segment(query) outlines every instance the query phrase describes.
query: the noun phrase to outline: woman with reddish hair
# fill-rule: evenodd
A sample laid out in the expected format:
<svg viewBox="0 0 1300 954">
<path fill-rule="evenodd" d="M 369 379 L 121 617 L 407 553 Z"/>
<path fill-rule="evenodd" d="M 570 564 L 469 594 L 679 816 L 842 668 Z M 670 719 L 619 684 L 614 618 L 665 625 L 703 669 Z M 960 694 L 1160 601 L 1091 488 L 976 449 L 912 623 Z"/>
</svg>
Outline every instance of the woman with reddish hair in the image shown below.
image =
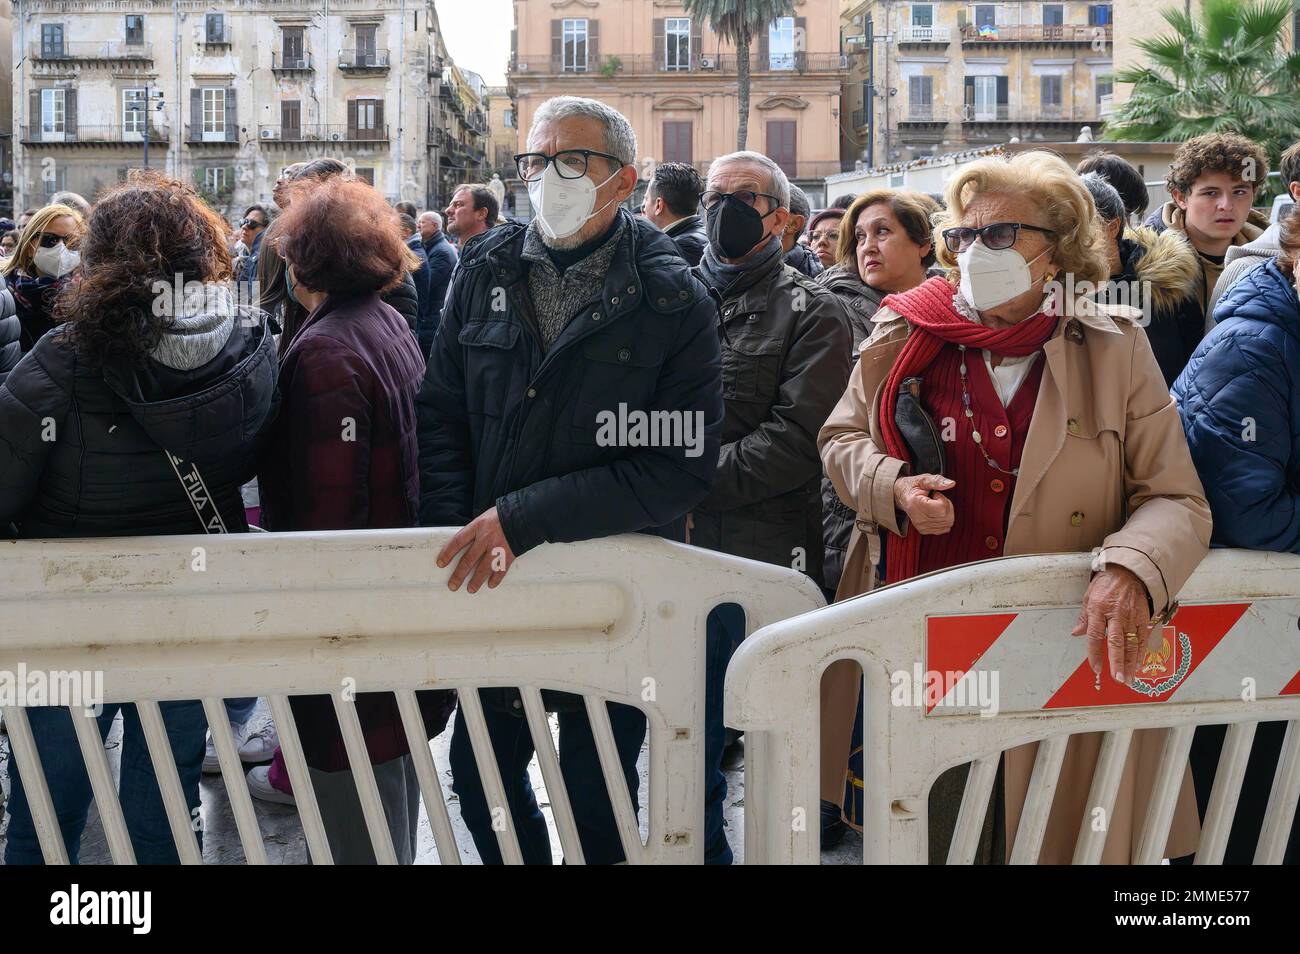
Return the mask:
<svg viewBox="0 0 1300 954">
<path fill-rule="evenodd" d="M 308 313 L 281 360 L 280 379 L 283 405 L 259 479 L 265 526 L 274 532 L 412 527 L 417 524 L 419 485 L 415 401 L 425 364 L 407 322 L 379 296 L 401 282 L 414 263 L 399 229 L 398 214 L 366 183 L 336 178 L 291 186 L 292 202 L 278 221 L 275 248 L 286 262 L 286 293 Z M 326 695 L 293 698 L 291 702 L 335 863 L 375 862 L 331 700 Z M 361 693 L 355 701 L 399 862 L 413 861 L 419 790 L 396 703 L 390 693 Z M 444 728 L 455 696 L 448 692 L 420 693 L 426 727 L 431 738 Z M 269 771 L 264 768 L 250 772 L 250 786 L 267 788 Z"/>
</svg>

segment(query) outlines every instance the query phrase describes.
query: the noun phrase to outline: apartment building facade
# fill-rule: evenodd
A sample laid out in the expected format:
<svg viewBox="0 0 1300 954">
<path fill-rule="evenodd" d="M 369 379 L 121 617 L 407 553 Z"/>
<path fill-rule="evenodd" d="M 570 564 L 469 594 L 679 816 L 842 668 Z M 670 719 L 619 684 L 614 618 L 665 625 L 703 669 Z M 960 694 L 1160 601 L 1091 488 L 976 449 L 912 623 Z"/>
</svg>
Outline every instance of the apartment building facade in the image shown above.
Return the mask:
<svg viewBox="0 0 1300 954">
<path fill-rule="evenodd" d="M 230 216 L 252 202 L 269 202 L 275 179 L 287 164 L 324 155 L 340 157 L 391 200 L 408 199 L 422 206 L 436 200 L 446 159 L 440 131 L 456 109 L 444 102 L 442 78 L 449 67 L 432 0 L 329 0 L 325 5 L 299 0 L 247 0 L 209 4 L 186 0 L 16 0 L 12 50 L 16 64 L 13 99 L 15 192 L 20 206 L 38 205 L 53 192 L 66 188 L 91 196 L 145 163 L 196 184 L 211 202 Z M 457 133 L 461 141 L 474 141 L 469 129 Z"/>
<path fill-rule="evenodd" d="M 841 39 L 850 67 L 843 98 L 848 117 L 842 151 L 844 161 L 879 166 L 1015 140 L 1028 143 L 1076 140 L 1086 126 L 1096 139 L 1112 109 L 1114 61 L 1113 4 L 1080 0 L 969 3 L 964 0 L 897 2 L 844 0 L 841 9 Z"/>
<path fill-rule="evenodd" d="M 570 94 L 599 99 L 627 116 L 637 134 L 640 170 L 644 181 L 655 162 L 672 160 L 695 164 L 703 172 L 712 158 L 736 149 L 738 120 L 737 57 L 734 46 L 721 40 L 706 22 L 690 16 L 678 0 L 516 0 L 509 84 L 519 135 L 519 151 L 538 106 L 553 95 Z M 793 181 L 822 193 L 824 176 L 840 170 L 839 142 L 840 96 L 844 73 L 838 42 L 838 10 L 827 0 L 794 0 L 795 15 L 777 20 L 756 37 L 750 53 L 752 77 L 747 146 L 777 160 Z"/>
<path fill-rule="evenodd" d="M 517 153 L 518 139 L 512 104 L 507 86 L 488 87 L 487 103 L 489 131 L 488 150 L 488 176 L 495 172 L 505 181 L 513 177 L 513 156 Z"/>
</svg>

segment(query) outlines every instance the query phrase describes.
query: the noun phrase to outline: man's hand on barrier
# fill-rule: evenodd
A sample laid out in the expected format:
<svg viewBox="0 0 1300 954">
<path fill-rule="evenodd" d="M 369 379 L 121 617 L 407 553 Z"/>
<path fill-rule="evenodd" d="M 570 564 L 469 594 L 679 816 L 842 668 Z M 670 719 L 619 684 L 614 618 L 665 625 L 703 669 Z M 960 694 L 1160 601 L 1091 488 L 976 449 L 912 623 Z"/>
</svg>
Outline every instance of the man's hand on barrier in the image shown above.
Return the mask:
<svg viewBox="0 0 1300 954">
<path fill-rule="evenodd" d="M 1093 671 L 1099 673 L 1104 664 L 1115 681 L 1127 685 L 1135 678 L 1141 655 L 1145 649 L 1152 631 L 1149 599 L 1144 584 L 1133 572 L 1123 567 L 1111 566 L 1094 576 L 1084 596 L 1082 608 L 1072 635 L 1088 637 L 1088 658 Z"/>
<path fill-rule="evenodd" d="M 500 522 L 496 507 L 492 507 L 456 533 L 438 555 L 437 566 L 444 569 L 461 551 L 465 551 L 448 582 L 449 590 L 457 591 L 466 578 L 470 578 L 468 593 L 476 593 L 486 581 L 489 588 L 495 588 L 502 580 L 515 559 Z"/>
<path fill-rule="evenodd" d="M 939 491 L 952 489 L 956 482 L 942 475 L 928 474 L 897 478 L 894 485 L 894 498 L 897 508 L 905 513 L 911 523 L 921 535 L 941 535 L 950 531 L 954 523 L 955 515 L 952 502 Z"/>
</svg>

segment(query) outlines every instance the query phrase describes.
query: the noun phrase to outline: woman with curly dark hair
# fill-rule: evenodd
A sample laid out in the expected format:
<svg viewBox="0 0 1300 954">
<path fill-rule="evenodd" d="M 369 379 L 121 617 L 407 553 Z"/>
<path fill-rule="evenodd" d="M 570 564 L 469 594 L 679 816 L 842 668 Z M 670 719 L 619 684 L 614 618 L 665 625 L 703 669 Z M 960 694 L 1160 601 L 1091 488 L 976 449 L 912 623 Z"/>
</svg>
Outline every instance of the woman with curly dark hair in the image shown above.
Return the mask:
<svg viewBox="0 0 1300 954">
<path fill-rule="evenodd" d="M 61 324 L 39 339 L 0 386 L 0 527 L 10 523 L 20 538 L 174 534 L 248 530 L 239 487 L 252 477 L 275 410 L 276 365 L 273 341 L 259 315 L 238 310 L 229 284 L 232 269 L 221 219 L 186 185 L 156 173 L 138 173 L 98 201 L 81 245 L 82 277 L 59 297 L 56 315 Z M 120 708 L 126 725 L 121 757 L 121 799 L 136 858 L 140 863 L 175 863 L 178 859 L 135 707 L 106 705 L 98 722 L 104 733 Z M 92 795 L 68 709 L 27 709 L 70 860 L 75 862 Z M 199 701 L 160 704 L 189 808 L 197 808 L 206 723 Z M 42 856 L 21 781 L 11 760 L 12 793 L 5 863 L 40 863 Z M 209 492 L 210 504 L 192 503 L 185 478 L 198 474 Z"/>
</svg>

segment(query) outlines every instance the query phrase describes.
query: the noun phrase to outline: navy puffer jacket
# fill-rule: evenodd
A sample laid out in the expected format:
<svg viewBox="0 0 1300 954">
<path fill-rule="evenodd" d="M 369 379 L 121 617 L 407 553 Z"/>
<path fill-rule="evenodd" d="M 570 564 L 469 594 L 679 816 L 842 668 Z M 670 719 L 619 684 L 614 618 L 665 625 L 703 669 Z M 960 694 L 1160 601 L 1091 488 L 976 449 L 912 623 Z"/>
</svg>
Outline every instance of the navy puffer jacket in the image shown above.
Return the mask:
<svg viewBox="0 0 1300 954">
<path fill-rule="evenodd" d="M 1214 311 L 1216 325 L 1201 343 L 1171 390 L 1178 402 L 1192 456 L 1212 507 L 1214 545 L 1300 554 L 1300 307 L 1293 281 L 1272 260 L 1248 273 L 1229 289 Z"/>
</svg>

